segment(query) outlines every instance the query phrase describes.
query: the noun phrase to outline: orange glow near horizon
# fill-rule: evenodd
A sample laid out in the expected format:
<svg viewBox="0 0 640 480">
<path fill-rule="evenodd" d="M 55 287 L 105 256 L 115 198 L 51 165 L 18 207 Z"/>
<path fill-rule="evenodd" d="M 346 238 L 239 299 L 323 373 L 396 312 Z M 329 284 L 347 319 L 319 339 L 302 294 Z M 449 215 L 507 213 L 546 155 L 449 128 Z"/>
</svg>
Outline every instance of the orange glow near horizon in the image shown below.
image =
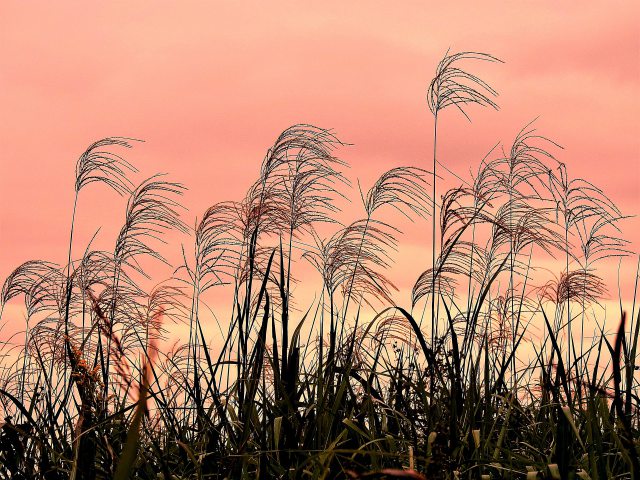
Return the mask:
<svg viewBox="0 0 640 480">
<path fill-rule="evenodd" d="M 145 140 L 125 155 L 140 171 L 137 181 L 161 171 L 187 186 L 185 221 L 191 226 L 213 202 L 240 198 L 258 173 L 263 155 L 284 128 L 300 122 L 333 129 L 339 138 L 350 144 L 335 153 L 351 165 L 348 177 L 367 188 L 380 173 L 394 166 L 412 165 L 430 169 L 433 121 L 424 97 L 438 62 L 447 50 L 488 52 L 506 61 L 503 65 L 470 64 L 470 68 L 499 91 L 500 112 L 470 108 L 473 124 L 450 110 L 443 116 L 439 140 L 439 159 L 454 172 L 466 178 L 497 141 L 508 147 L 520 129 L 535 118 L 538 131 L 563 146 L 556 158 L 567 165 L 570 176 L 591 180 L 603 189 L 626 215 L 640 214 L 640 3 L 605 4 L 483 3 L 483 7 L 410 2 L 404 5 L 365 2 L 279 3 L 111 3 L 98 6 L 75 2 L 29 3 L 7 1 L 0 9 L 0 109 L 0 166 L 0 278 L 4 279 L 16 266 L 32 258 L 65 263 L 73 195 L 75 161 L 91 142 L 107 136 L 124 136 Z M 108 247 L 122 222 L 126 202 L 100 186 L 82 191 L 73 256 L 78 257 L 100 227 L 94 245 Z M 409 234 L 401 238 L 394 280 L 405 294 L 430 261 L 426 224 L 419 230 L 403 222 L 401 228 Z M 631 298 L 637 257 L 621 264 L 622 298 Z M 624 234 L 635 252 L 640 244 L 640 220 L 632 218 L 624 222 Z M 350 193 L 353 204 L 343 203 L 345 219 L 360 217 L 357 188 Z M 617 301 L 616 261 L 606 270 L 611 302 Z M 179 243 L 189 239 L 175 237 L 174 254 L 179 255 Z M 416 255 L 425 259 L 416 266 Z"/>
</svg>

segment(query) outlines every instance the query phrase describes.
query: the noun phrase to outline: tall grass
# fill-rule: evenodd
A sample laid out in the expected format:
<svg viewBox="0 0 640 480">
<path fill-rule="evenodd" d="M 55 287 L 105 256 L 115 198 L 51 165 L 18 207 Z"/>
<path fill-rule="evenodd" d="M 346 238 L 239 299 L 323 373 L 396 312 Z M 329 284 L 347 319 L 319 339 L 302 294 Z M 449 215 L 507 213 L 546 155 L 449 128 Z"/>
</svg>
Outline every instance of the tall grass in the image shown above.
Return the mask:
<svg viewBox="0 0 640 480">
<path fill-rule="evenodd" d="M 519 132 L 510 148 L 494 148 L 480 163 L 475 174 L 436 198 L 437 168 L 447 168 L 437 158 L 438 119 L 451 104 L 465 113 L 472 104 L 497 108 L 494 89 L 459 66 L 461 61 L 498 59 L 482 53 L 446 54 L 428 91 L 429 106 L 434 116 L 434 149 L 432 171 L 408 165 L 384 172 L 369 190 L 360 191 L 363 217 L 339 224 L 338 207 L 348 196 L 347 164 L 336 155 L 344 145 L 333 132 L 310 125 L 296 125 L 284 131 L 267 151 L 257 178 L 241 201 L 223 201 L 207 209 L 193 229 L 187 228 L 180 199 L 185 187 L 155 175 L 134 186 L 135 169 L 118 152 L 131 146 L 129 139 L 107 138 L 92 145 L 79 159 L 67 262 L 62 266 L 42 259 L 23 263 L 4 281 L 1 308 L 20 297 L 25 301 L 26 322 L 23 336 L 3 342 L 0 401 L 5 421 L 0 428 L 0 475 L 4 478 L 86 479 L 93 478 L 524 478 L 637 478 L 640 425 L 637 366 L 640 311 L 633 302 L 610 336 L 600 305 L 608 291 L 596 268 L 603 262 L 631 254 L 619 228 L 623 215 L 601 189 L 586 180 L 569 178 L 567 167 L 556 160 L 558 145 L 527 125 Z M 111 251 L 86 250 L 74 255 L 73 234 L 78 193 L 90 183 L 103 183 L 128 199 L 123 226 Z M 389 274 L 400 231 L 385 219 L 391 212 L 432 227 L 431 263 L 415 281 L 410 305 L 401 306 Z M 182 248 L 182 260 L 168 280 L 151 279 L 152 262 L 167 262 L 163 252 L 169 231 L 191 232 L 193 248 Z M 175 322 L 189 335 L 172 347 L 162 347 L 166 325 Z M 318 287 L 315 300 L 297 307 L 296 284 Z M 231 311 L 215 343 L 205 333 L 217 314 Z M 217 288 L 230 299 L 230 309 L 207 302 Z M 540 268 L 550 258 L 556 258 L 556 273 Z"/>
</svg>

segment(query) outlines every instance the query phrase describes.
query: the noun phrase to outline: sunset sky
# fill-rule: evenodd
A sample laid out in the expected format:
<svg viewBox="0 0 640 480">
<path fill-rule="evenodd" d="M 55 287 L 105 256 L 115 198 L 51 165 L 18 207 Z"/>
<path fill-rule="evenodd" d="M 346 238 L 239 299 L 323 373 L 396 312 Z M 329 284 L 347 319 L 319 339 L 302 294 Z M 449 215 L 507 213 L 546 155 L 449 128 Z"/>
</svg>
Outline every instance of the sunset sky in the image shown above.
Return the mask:
<svg viewBox="0 0 640 480">
<path fill-rule="evenodd" d="M 386 169 L 403 164 L 430 168 L 433 120 L 424 97 L 438 61 L 448 51 L 476 50 L 493 54 L 506 63 L 468 66 L 498 90 L 500 111 L 471 109 L 472 124 L 450 110 L 442 117 L 439 159 L 459 175 L 466 175 L 498 140 L 508 145 L 521 128 L 536 117 L 538 130 L 565 147 L 556 153 L 573 177 L 584 177 L 600 185 L 627 215 L 640 214 L 640 2 L 479 2 L 472 4 L 433 2 L 120 2 L 96 4 L 85 2 L 2 2 L 0 13 L 0 271 L 2 280 L 23 261 L 36 257 L 64 263 L 72 208 L 75 160 L 91 142 L 107 136 L 126 136 L 145 140 L 125 155 L 140 171 L 139 180 L 160 171 L 187 185 L 185 220 L 191 225 L 213 202 L 239 198 L 255 177 L 265 152 L 282 130 L 297 122 L 332 128 L 340 139 L 351 144 L 336 153 L 351 164 L 349 177 L 367 186 Z M 96 242 L 110 242 L 122 223 L 125 201 L 100 186 L 82 192 L 74 257 L 80 255 L 95 231 L 102 227 Z M 403 238 L 398 265 L 415 266 L 415 250 L 424 238 Z M 624 232 L 636 252 L 640 243 L 640 220 L 627 220 Z M 636 260 L 632 258 L 623 265 L 625 296 L 629 296 Z M 402 288 L 409 288 L 422 267 L 428 266 L 431 254 L 425 249 L 424 265 L 414 267 Z"/>
</svg>

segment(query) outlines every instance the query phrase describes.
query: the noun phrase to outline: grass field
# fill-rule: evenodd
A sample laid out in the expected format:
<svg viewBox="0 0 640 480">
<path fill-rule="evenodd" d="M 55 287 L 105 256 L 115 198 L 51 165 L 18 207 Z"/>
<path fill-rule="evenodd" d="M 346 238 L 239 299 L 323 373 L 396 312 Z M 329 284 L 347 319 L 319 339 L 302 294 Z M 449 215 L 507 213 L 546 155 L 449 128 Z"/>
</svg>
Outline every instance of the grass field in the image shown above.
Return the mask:
<svg viewBox="0 0 640 480">
<path fill-rule="evenodd" d="M 444 56 L 426 95 L 434 119 L 432 164 L 393 168 L 348 199 L 362 203 L 362 216 L 345 225 L 335 221 L 339 200 L 352 191 L 339 150 L 343 144 L 331 130 L 299 124 L 286 129 L 267 151 L 256 180 L 242 200 L 217 203 L 204 212 L 194 230 L 187 226 L 181 200 L 185 187 L 158 175 L 134 185 L 137 170 L 124 157 L 134 140 L 112 136 L 94 143 L 77 160 L 73 217 L 85 191 L 99 182 L 128 200 L 125 222 L 110 252 L 74 244 L 72 221 L 67 256 L 61 264 L 38 259 L 19 265 L 2 287 L 3 323 L 23 320 L 9 317 L 5 305 L 23 300 L 26 322 L 22 332 L 3 343 L 0 376 L 0 477 L 13 479 L 352 478 L 502 479 L 628 479 L 640 477 L 640 381 L 637 372 L 640 307 L 620 304 L 614 334 L 607 336 L 599 303 L 609 289 L 599 274 L 599 266 L 622 257 L 637 263 L 620 229 L 624 215 L 602 190 L 588 180 L 570 177 L 569 168 L 555 159 L 560 147 L 527 124 L 509 146 L 496 146 L 457 187 L 443 191 L 440 174 L 447 168 L 438 158 L 438 128 L 444 109 L 471 117 L 475 108 L 498 108 L 494 88 L 471 73 L 478 62 L 501 63 L 490 55 L 468 52 Z M 431 232 L 432 243 L 424 246 L 424 272 L 415 280 L 410 305 L 394 304 L 394 286 L 388 275 L 399 240 L 397 227 L 385 219 L 407 217 Z M 173 230 L 192 235 L 172 278 L 146 278 L 147 265 L 165 261 L 162 241 Z M 318 286 L 314 301 L 295 307 L 294 284 L 311 281 Z M 226 334 L 212 342 L 202 325 L 214 321 L 211 311 L 233 312 L 220 323 Z M 164 340 L 166 325 L 177 323 L 189 334 L 171 349 Z M 217 288 L 229 293 L 224 307 L 204 301 Z M 318 274 L 297 277 L 302 265 L 311 266 Z M 552 256 L 555 272 L 539 266 Z M 533 343 L 527 333 L 535 326 L 541 333 Z"/>
</svg>

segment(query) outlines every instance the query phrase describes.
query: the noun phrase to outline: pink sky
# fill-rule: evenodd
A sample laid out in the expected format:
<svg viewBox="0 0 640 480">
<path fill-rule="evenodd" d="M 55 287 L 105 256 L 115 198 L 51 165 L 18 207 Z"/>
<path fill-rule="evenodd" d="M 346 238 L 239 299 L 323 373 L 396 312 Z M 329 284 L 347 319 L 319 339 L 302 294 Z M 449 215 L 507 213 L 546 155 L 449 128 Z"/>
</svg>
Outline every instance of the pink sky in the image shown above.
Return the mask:
<svg viewBox="0 0 640 480">
<path fill-rule="evenodd" d="M 424 97 L 437 63 L 447 49 L 484 51 L 504 59 L 505 65 L 475 65 L 471 67 L 499 91 L 500 112 L 473 110 L 473 124 L 448 112 L 441 122 L 440 160 L 463 175 L 499 140 L 508 146 L 520 128 L 537 116 L 539 130 L 565 147 L 558 157 L 575 177 L 585 177 L 601 185 L 626 214 L 640 214 L 640 29 L 640 4 L 633 2 L 600 3 L 482 2 L 482 6 L 420 2 L 348 2 L 263 2 L 235 4 L 231 2 L 125 2 L 100 5 L 82 2 L 4 2 L 0 8 L 0 201 L 0 278 L 24 261 L 36 257 L 64 263 L 72 203 L 75 161 L 89 143 L 106 136 L 127 136 L 146 140 L 126 156 L 145 176 L 164 171 L 190 188 L 185 200 L 189 225 L 212 203 L 226 199 L 239 199 L 258 171 L 264 153 L 283 129 L 295 123 L 310 123 L 334 130 L 341 139 L 354 145 L 337 152 L 352 165 L 349 176 L 368 185 L 384 169 L 400 165 L 430 166 L 432 119 Z M 124 202 L 99 186 L 82 192 L 75 252 L 80 252 L 98 227 L 107 243 L 123 221 Z M 404 238 L 399 265 L 412 265 L 410 254 L 423 239 Z M 640 220 L 627 221 L 625 236 L 640 245 Z M 430 258 L 426 248 L 424 265 L 417 266 L 402 287 L 409 287 Z M 630 261 L 624 273 L 631 279 L 635 260 Z"/>
</svg>

